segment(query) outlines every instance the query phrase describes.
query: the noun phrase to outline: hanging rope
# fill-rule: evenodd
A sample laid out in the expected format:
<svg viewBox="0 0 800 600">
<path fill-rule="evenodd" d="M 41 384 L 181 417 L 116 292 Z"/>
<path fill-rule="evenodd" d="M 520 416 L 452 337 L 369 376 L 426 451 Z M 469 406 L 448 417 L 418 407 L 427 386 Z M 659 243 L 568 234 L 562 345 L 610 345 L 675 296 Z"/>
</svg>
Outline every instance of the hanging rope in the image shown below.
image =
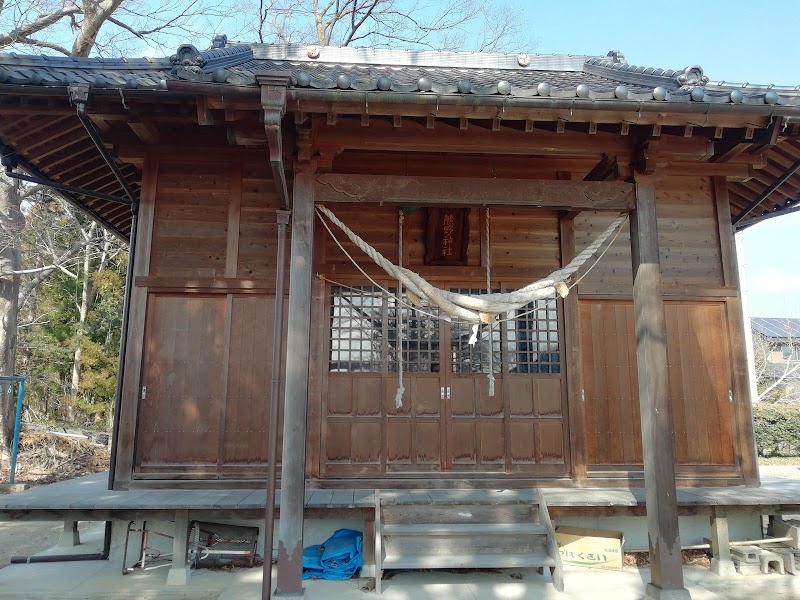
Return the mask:
<svg viewBox="0 0 800 600">
<path fill-rule="evenodd" d="M 490 293 L 474 296 L 465 295 L 437 288 L 413 271 L 393 264 L 340 221 L 330 210 L 321 205 L 316 205 L 317 213 L 325 216 L 342 230 L 348 238 L 377 264 L 406 288 L 406 294 L 414 305 L 420 305 L 422 298 L 437 306 L 447 315 L 472 323 L 493 323 L 500 314 L 519 309 L 534 301 L 558 296 L 565 297 L 568 293 L 569 289 L 565 281 L 581 267 L 613 232 L 623 223 L 627 216 L 623 214 L 614 220 L 611 225 L 565 267 L 550 274 L 547 278 L 532 283 L 516 291 L 501 293 Z"/>
<path fill-rule="evenodd" d="M 397 353 L 398 375 L 398 385 L 395 398 L 395 406 L 398 410 L 403 404 L 402 400 L 405 389 L 403 382 L 403 331 L 402 306 L 398 301 L 397 306 Z M 399 231 L 398 242 L 398 265 L 402 270 L 403 252 L 403 236 L 404 214 L 402 209 L 399 209 L 398 226 Z M 399 282 L 398 289 L 398 297 L 402 299 L 403 293 L 403 287 L 402 282 Z"/>
<path fill-rule="evenodd" d="M 488 206 L 485 211 L 485 227 L 486 231 L 485 256 L 486 268 L 487 294 L 491 294 L 491 273 L 490 220 L 490 210 Z M 488 378 L 489 383 L 488 392 L 488 397 L 494 397 L 495 393 L 495 379 L 493 371 L 493 330 L 494 324 L 490 323 L 488 327 L 488 341 L 489 345 L 488 364 L 489 369 Z"/>
</svg>

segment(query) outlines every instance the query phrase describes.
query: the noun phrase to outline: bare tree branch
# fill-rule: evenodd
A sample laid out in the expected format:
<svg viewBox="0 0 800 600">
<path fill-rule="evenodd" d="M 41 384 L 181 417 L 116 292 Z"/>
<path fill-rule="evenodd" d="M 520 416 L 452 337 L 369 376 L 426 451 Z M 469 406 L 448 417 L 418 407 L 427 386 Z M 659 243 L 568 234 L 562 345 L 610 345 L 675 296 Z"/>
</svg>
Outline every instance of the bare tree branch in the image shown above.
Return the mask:
<svg viewBox="0 0 800 600">
<path fill-rule="evenodd" d="M 0 34 L 0 47 L 20 42 L 24 39 L 49 27 L 56 23 L 65 17 L 72 15 L 79 14 L 82 10 L 76 5 L 71 5 L 55 11 L 41 15 L 36 19 L 5 34 Z"/>
</svg>

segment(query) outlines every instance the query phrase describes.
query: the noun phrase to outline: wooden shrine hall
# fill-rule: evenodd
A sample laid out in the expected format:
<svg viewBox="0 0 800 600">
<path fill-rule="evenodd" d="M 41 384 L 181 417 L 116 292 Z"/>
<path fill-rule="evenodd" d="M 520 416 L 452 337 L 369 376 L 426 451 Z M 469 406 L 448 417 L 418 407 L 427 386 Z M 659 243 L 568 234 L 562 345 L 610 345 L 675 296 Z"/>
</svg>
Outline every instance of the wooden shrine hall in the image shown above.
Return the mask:
<svg viewBox="0 0 800 600">
<path fill-rule="evenodd" d="M 46 184 L 131 244 L 109 495 L 129 499 L 157 490 L 216 494 L 267 487 L 266 506 L 273 507 L 279 489 L 278 592 L 289 595 L 302 593 L 300 560 L 309 492 L 370 489 L 370 498 L 429 490 L 442 494 L 441 530 L 452 532 L 454 499 L 465 490 L 512 490 L 516 500 L 541 488 L 645 488 L 647 529 L 653 566 L 648 598 L 688 598 L 681 570 L 677 488 L 759 486 L 734 231 L 794 210 L 800 194 L 800 87 L 712 82 L 699 66 L 670 70 L 632 66 L 619 51 L 604 56 L 483 54 L 230 43 L 221 35 L 207 51 L 183 44 L 170 59 L 114 59 L 0 55 L 0 143 L 7 176 Z M 413 528 L 378 502 L 373 525 L 376 577 Z M 465 308 L 449 313 L 452 298 L 514 301 L 501 309 Z M 544 500 L 537 510 L 508 515 L 539 515 L 544 536 L 552 529 Z M 554 583 L 560 576 L 548 537 L 545 562 L 519 564 L 552 567 Z M 380 267 L 346 232 L 384 258 L 391 271 Z M 273 509 L 266 511 L 265 554 L 271 549 Z M 476 531 L 499 533 L 505 524 L 488 518 Z M 580 267 L 562 280 L 557 275 L 577 257 Z M 391 273 L 421 278 L 418 288 Z M 548 293 L 524 296 L 532 282 Z"/>
</svg>

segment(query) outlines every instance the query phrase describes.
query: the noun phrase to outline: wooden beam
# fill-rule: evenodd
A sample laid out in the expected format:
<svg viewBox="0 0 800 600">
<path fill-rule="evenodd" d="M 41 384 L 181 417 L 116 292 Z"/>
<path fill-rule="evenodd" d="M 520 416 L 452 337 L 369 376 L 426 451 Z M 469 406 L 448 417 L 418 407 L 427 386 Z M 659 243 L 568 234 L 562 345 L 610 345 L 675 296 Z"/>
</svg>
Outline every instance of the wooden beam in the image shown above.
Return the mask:
<svg viewBox="0 0 800 600">
<path fill-rule="evenodd" d="M 656 211 L 655 184 L 636 181 L 636 208 L 631 215 L 631 240 L 633 275 L 633 292 L 643 455 L 646 495 L 646 505 L 651 571 L 651 581 L 647 586 L 645 599 L 690 600 L 690 595 L 684 586 L 673 455 L 671 408 L 669 398 L 666 338 L 666 320 L 662 296 Z"/>
<path fill-rule="evenodd" d="M 736 447 L 740 449 L 740 466 L 743 478 L 751 484 L 757 484 L 759 476 L 750 392 L 750 376 L 746 351 L 746 328 L 750 323 L 743 313 L 741 284 L 739 278 L 739 268 L 733 227 L 731 223 L 731 208 L 727 182 L 715 177 L 712 182 L 716 207 L 723 272 L 723 283 L 735 289 L 737 293 L 726 301 L 728 332 L 732 354 L 731 358 L 732 378 L 730 391 L 733 404 L 733 417 L 736 422 L 732 426 Z"/>
<path fill-rule="evenodd" d="M 586 181 L 604 181 L 612 178 L 616 180 L 618 173 L 618 167 L 617 160 L 609 158 L 605 153 L 601 159 L 583 179 Z"/>
<path fill-rule="evenodd" d="M 158 128 L 150 121 L 141 117 L 137 117 L 137 120 L 128 121 L 128 126 L 143 143 L 153 145 L 158 144 L 160 140 L 160 134 Z"/>
<path fill-rule="evenodd" d="M 116 448 L 116 463 L 114 473 L 113 490 L 125 489 L 132 480 L 135 460 L 134 456 L 140 400 L 148 292 L 147 288 L 134 286 L 131 291 L 130 305 L 128 315 L 128 330 L 124 363 L 122 388 L 120 402 L 120 423 L 117 439 L 112 441 Z M 143 173 L 133 269 L 133 277 L 149 275 L 156 195 L 159 173 L 159 163 L 153 159 L 147 159 Z"/>
<path fill-rule="evenodd" d="M 214 125 L 214 117 L 208 104 L 207 96 L 203 95 L 197 95 L 196 98 L 197 120 L 198 124 L 204 126 Z"/>
<path fill-rule="evenodd" d="M 633 184 L 622 182 L 557 181 L 514 179 L 486 179 L 463 177 L 424 177 L 332 174 L 318 174 L 314 178 L 315 195 L 318 202 L 332 203 L 343 202 L 363 202 L 397 204 L 502 205 L 517 205 L 546 208 L 605 210 L 625 211 L 633 209 L 635 204 Z"/>
<path fill-rule="evenodd" d="M 295 177 L 291 234 L 291 246 L 288 327 L 289 334 L 286 345 L 286 363 L 284 401 L 284 420 L 278 558 L 277 592 L 281 594 L 302 594 L 302 565 L 305 475 L 306 423 L 308 401 L 311 297 L 313 272 L 312 257 L 314 218 L 315 187 L 313 175 L 300 173 Z"/>
</svg>

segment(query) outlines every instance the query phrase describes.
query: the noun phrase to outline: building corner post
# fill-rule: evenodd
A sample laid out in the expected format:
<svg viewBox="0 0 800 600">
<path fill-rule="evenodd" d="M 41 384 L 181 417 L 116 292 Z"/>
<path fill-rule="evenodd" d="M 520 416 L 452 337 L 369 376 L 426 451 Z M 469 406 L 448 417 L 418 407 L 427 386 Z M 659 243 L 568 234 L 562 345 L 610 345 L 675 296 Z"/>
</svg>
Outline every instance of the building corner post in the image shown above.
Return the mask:
<svg viewBox="0 0 800 600">
<path fill-rule="evenodd" d="M 633 293 L 635 320 L 636 348 L 646 493 L 646 507 L 651 569 L 651 581 L 647 586 L 645 598 L 649 600 L 691 600 L 690 595 L 684 584 L 678 521 L 675 475 L 672 442 L 672 427 L 668 383 L 665 309 L 662 296 L 656 211 L 655 184 L 646 178 L 636 178 L 636 208 L 631 214 L 631 243 L 634 286 Z"/>
<path fill-rule="evenodd" d="M 313 267 L 314 186 L 313 175 L 301 173 L 296 176 L 293 191 L 290 272 L 287 331 L 283 439 L 277 580 L 276 595 L 283 597 L 300 597 L 302 593 L 302 565 L 305 477 L 306 427 L 308 400 L 311 299 Z"/>
</svg>

